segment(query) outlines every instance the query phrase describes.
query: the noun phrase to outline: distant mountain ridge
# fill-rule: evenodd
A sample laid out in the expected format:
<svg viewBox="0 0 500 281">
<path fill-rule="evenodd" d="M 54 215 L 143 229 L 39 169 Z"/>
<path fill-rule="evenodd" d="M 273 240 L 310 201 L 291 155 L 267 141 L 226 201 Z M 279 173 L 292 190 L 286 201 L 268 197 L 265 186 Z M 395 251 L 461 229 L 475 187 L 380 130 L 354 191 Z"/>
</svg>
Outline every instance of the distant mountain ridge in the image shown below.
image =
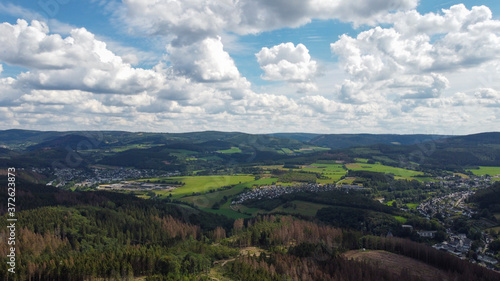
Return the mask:
<svg viewBox="0 0 500 281">
<path fill-rule="evenodd" d="M 320 135 L 308 141 L 308 143 L 320 146 L 328 147 L 332 149 L 339 149 L 357 146 L 363 146 L 379 144 L 408 145 L 415 144 L 442 139 L 448 138 L 451 136 L 443 135 L 421 134 L 404 135 L 394 134 L 328 134 L 324 135 Z"/>
<path fill-rule="evenodd" d="M 207 131 L 182 133 L 159 133 L 112 131 L 39 131 L 13 129 L 0 131 L 0 145 L 11 149 L 32 150 L 44 147 L 58 147 L 66 142 L 71 143 L 80 141 L 86 137 L 97 138 L 100 145 L 140 143 L 168 144 L 187 141 L 199 143 L 211 141 L 222 141 L 236 145 L 243 143 L 260 143 L 265 144 L 285 142 L 298 145 L 301 143 L 337 149 L 378 144 L 389 144 L 404 145 L 421 143 L 427 141 L 447 138 L 451 136 L 443 135 L 419 134 L 409 135 L 387 134 L 329 134 L 295 133 L 251 134 L 236 132 Z"/>
</svg>

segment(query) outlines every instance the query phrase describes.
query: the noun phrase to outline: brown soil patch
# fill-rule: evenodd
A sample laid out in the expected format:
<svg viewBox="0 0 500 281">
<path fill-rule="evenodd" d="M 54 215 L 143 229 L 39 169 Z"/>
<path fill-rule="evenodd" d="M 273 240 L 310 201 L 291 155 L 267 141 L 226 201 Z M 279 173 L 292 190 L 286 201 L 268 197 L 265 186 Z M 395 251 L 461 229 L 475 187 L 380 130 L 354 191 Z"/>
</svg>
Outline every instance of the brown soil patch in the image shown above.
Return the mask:
<svg viewBox="0 0 500 281">
<path fill-rule="evenodd" d="M 351 250 L 343 254 L 347 259 L 364 260 L 395 274 L 400 274 L 403 270 L 407 270 L 412 275 L 423 279 L 424 280 L 446 280 L 444 272 L 434 267 L 422 262 L 400 255 L 394 254 L 389 252 L 372 250 L 368 251 Z"/>
</svg>

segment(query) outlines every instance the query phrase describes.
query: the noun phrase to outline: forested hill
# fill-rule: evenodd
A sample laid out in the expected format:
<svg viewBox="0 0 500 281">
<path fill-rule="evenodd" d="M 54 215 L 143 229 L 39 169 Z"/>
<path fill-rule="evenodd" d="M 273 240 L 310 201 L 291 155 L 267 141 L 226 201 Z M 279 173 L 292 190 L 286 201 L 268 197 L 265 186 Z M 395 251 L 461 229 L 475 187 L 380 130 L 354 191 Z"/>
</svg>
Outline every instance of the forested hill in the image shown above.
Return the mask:
<svg viewBox="0 0 500 281">
<path fill-rule="evenodd" d="M 353 157 L 365 158 L 380 162 L 387 165 L 400 167 L 411 166 L 416 169 L 422 169 L 429 171 L 437 169 L 453 171 L 463 171 L 468 168 L 473 168 L 479 166 L 500 166 L 500 133 L 495 132 L 470 135 L 429 140 L 421 143 L 406 145 L 379 144 L 367 146 L 344 149 L 341 151 Z"/>
<path fill-rule="evenodd" d="M 366 146 L 378 144 L 399 145 L 407 145 L 447 138 L 449 136 L 443 135 L 411 134 L 412 135 L 385 134 L 328 134 L 326 135 L 319 135 L 309 140 L 308 142 L 315 145 L 327 147 L 334 149 L 338 149 L 359 146 Z"/>
<path fill-rule="evenodd" d="M 344 256 L 345 251 L 357 251 L 361 248 L 389 253 L 394 258 L 403 257 L 411 263 L 424 263 L 431 267 L 437 280 L 455 280 L 459 281 L 482 280 L 490 281 L 498 280 L 499 274 L 424 245 L 400 239 L 389 239 L 369 235 L 363 236 L 360 232 L 337 228 L 317 222 L 301 220 L 287 216 L 260 216 L 255 218 L 233 220 L 203 212 L 189 206 L 173 204 L 167 200 L 143 200 L 129 195 L 103 192 L 71 192 L 25 182 L 21 179 L 16 181 L 17 191 L 16 196 L 19 208 L 16 214 L 18 226 L 16 230 L 16 274 L 8 273 L 7 255 L 12 247 L 4 243 L 0 243 L 0 279 L 5 280 L 42 280 L 59 281 L 110 280 L 134 280 L 138 278 L 148 281 L 177 280 L 246 280 L 251 281 L 304 280 L 385 281 L 402 280 L 412 281 L 426 280 L 421 273 L 403 269 L 391 269 L 379 264 L 349 259 Z M 6 203 L 7 181 L 0 179 L 0 205 Z M 0 221 L 0 237 L 7 237 L 6 214 Z"/>
</svg>

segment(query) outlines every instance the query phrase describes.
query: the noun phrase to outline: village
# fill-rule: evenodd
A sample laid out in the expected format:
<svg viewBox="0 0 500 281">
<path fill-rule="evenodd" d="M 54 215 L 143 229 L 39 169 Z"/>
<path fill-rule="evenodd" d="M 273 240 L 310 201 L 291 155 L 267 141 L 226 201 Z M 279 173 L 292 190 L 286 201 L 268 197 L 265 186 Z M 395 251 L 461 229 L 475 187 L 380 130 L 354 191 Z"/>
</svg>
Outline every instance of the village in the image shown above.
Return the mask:
<svg viewBox="0 0 500 281">
<path fill-rule="evenodd" d="M 433 248 L 447 252 L 463 259 L 469 259 L 470 262 L 477 263 L 496 271 L 494 265 L 498 264 L 498 260 L 494 257 L 494 253 L 488 250 L 489 244 L 493 241 L 493 237 L 487 231 L 482 231 L 478 234 L 480 243 L 473 247 L 473 240 L 464 233 L 458 233 L 450 228 L 454 221 L 460 218 L 469 219 L 478 213 L 467 204 L 467 199 L 471 196 L 475 194 L 476 190 L 485 188 L 489 186 L 491 182 L 491 178 L 487 176 L 475 176 L 467 179 L 454 177 L 448 177 L 444 178 L 439 182 L 430 184 L 438 184 L 445 187 L 451 188 L 452 192 L 443 196 L 429 199 L 421 203 L 416 209 L 419 214 L 428 220 L 435 219 L 441 224 L 446 227 L 446 241 L 433 245 Z M 433 238 L 436 231 L 421 231 L 417 233 L 423 237 Z"/>
<path fill-rule="evenodd" d="M 106 169 L 94 167 L 89 169 L 72 169 L 68 168 L 64 169 L 54 169 L 53 174 L 56 178 L 46 184 L 58 187 L 95 187 L 99 189 L 99 186 L 105 184 L 102 188 L 116 188 L 128 186 L 130 183 L 121 183 L 122 181 L 134 179 L 139 179 L 157 177 L 171 177 L 180 175 L 180 172 L 168 172 L 149 169 L 144 169 L 124 168 L 122 167 L 114 169 Z M 143 189 L 152 189 L 152 186 L 146 185 Z M 110 186 L 113 184 L 117 184 L 112 187 Z"/>
</svg>

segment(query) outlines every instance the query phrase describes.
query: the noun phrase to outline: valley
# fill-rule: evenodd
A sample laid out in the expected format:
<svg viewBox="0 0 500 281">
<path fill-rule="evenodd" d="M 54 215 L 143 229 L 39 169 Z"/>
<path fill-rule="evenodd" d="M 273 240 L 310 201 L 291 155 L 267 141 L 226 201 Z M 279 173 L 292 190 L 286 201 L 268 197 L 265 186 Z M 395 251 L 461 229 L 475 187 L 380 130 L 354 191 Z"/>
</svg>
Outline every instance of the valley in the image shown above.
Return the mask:
<svg viewBox="0 0 500 281">
<path fill-rule="evenodd" d="M 317 146 L 329 138 L 338 141 L 341 137 L 314 136 L 288 135 L 297 139 L 266 135 L 214 132 L 178 134 L 160 134 L 117 132 L 27 132 L 23 142 L 22 132 L 2 131 L 0 135 L 0 143 L 4 148 L 0 161 L 2 169 L 14 166 L 25 186 L 34 186 L 21 200 L 21 215 L 30 216 L 38 209 L 57 217 L 66 212 L 73 222 L 58 222 L 56 234 L 71 252 L 75 260 L 115 244 L 125 254 L 129 246 L 145 247 L 145 251 L 154 245 L 163 245 L 162 252 L 178 262 L 164 261 L 159 256 L 149 272 L 140 261 L 117 275 L 145 278 L 149 280 L 163 280 L 161 276 L 185 276 L 231 280 L 236 272 L 259 272 L 271 280 L 277 270 L 278 260 L 299 259 L 320 255 L 320 259 L 309 265 L 325 275 L 328 270 L 321 267 L 321 258 L 339 263 L 366 264 L 389 279 L 408 275 L 408 269 L 400 268 L 395 271 L 391 263 L 400 252 L 388 254 L 378 247 L 364 245 L 373 237 L 396 238 L 414 242 L 410 248 L 420 245 L 474 265 L 478 264 L 492 272 L 500 271 L 500 209 L 497 201 L 487 201 L 499 186 L 500 165 L 495 166 L 500 149 L 497 139 L 491 136 L 464 136 L 462 140 L 440 136 L 428 142 L 401 144 L 402 139 L 408 142 L 411 138 L 395 137 L 392 145 L 389 136 L 359 135 L 360 142 L 374 142 L 368 145 L 336 148 L 332 145 Z M 317 227 L 342 232 L 342 239 L 334 243 L 318 237 L 304 240 L 304 234 L 274 242 L 273 229 L 307 222 L 313 223 L 302 230 L 308 233 Z M 121 216 L 124 205 L 137 206 L 134 216 L 112 230 L 104 232 L 85 218 L 96 213 L 103 222 L 110 216 Z M 53 234 L 50 220 L 40 224 L 30 223 L 22 239 L 27 242 L 32 235 L 39 235 L 43 241 Z M 144 223 L 136 220 L 148 209 L 157 222 L 140 227 L 167 233 L 167 238 L 146 233 L 131 225 Z M 427 275 L 409 275 L 416 280 L 429 278 L 427 274 L 446 275 L 435 262 L 419 260 Z M 246 247 L 255 247 L 267 253 L 265 257 L 253 257 L 240 251 Z M 206 247 L 228 253 L 218 256 L 209 256 L 197 250 Z M 182 264 L 189 258 L 199 268 L 193 272 Z M 37 264 L 42 257 L 34 252 L 28 256 L 31 264 Z M 182 245 L 192 249 L 182 253 L 172 250 Z M 473 156 L 457 153 L 466 149 L 475 151 Z M 95 277 L 111 276 L 97 269 Z M 258 262 L 258 266 L 247 268 L 244 264 Z M 32 194 L 45 194 L 35 201 Z M 373 249 L 365 253 L 359 252 L 361 248 Z M 178 269 L 161 271 L 164 266 Z M 486 144 L 492 149 L 488 151 L 481 149 Z M 99 210 L 87 209 L 92 205 L 98 206 Z M 384 263 L 373 262 L 383 256 Z M 409 260 L 415 260 L 415 256 L 405 256 Z M 188 232 L 195 241 L 190 242 Z M 332 254 L 342 252 L 342 257 Z"/>
</svg>

